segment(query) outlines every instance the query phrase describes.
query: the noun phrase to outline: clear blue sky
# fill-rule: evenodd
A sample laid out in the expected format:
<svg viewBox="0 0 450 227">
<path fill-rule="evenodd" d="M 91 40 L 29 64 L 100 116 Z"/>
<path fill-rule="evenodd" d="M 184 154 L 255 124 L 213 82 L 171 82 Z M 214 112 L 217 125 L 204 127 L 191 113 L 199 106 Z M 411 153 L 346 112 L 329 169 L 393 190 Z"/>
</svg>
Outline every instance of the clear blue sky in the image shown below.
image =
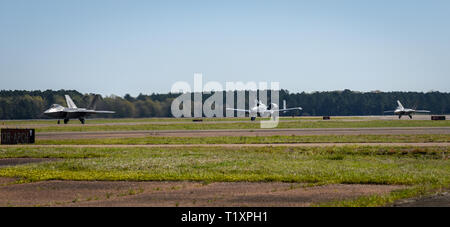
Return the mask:
<svg viewBox="0 0 450 227">
<path fill-rule="evenodd" d="M 375 0 L 253 1 L 212 0 L 206 1 L 181 1 L 51 0 L 0 0 L 0 89 L 73 89 L 110 95 L 162 93 L 168 92 L 175 81 L 184 80 L 192 83 L 194 72 L 203 72 L 205 81 L 279 81 L 281 87 L 295 92 L 351 89 L 361 91 L 381 90 L 386 91 L 450 91 L 450 1 L 446 0 Z"/>
</svg>

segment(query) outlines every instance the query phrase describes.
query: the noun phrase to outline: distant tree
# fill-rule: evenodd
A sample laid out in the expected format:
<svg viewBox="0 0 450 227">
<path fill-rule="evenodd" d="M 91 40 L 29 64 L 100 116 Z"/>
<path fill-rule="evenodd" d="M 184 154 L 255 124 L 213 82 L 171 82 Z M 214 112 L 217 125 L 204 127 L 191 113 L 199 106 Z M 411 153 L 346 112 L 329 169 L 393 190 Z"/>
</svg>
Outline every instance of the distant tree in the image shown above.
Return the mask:
<svg viewBox="0 0 450 227">
<path fill-rule="evenodd" d="M 286 90 L 279 90 L 280 104 L 282 106 L 282 100 L 286 100 L 289 108 L 291 106 L 301 106 L 304 111 L 299 111 L 293 114 L 299 114 L 316 116 L 327 115 L 382 115 L 384 110 L 390 110 L 396 107 L 396 100 L 400 100 L 406 107 L 416 107 L 420 109 L 427 109 L 436 114 L 450 113 L 450 93 L 443 93 L 435 91 L 425 93 L 421 92 L 382 92 L 378 91 L 370 92 L 357 92 L 346 89 L 342 91 L 333 91 L 304 93 L 291 93 Z M 66 106 L 64 95 L 69 94 L 77 106 L 82 107 L 87 107 L 91 102 L 93 98 L 96 94 L 82 94 L 74 90 L 60 90 L 56 91 L 48 90 L 43 91 L 5 90 L 0 90 L 0 119 L 28 119 L 45 117 L 41 113 L 52 104 L 58 104 Z M 157 94 L 153 93 L 150 95 L 140 94 L 135 98 L 128 94 L 123 97 L 114 96 L 102 97 L 97 101 L 97 109 L 112 110 L 116 111 L 116 114 L 110 115 L 102 115 L 102 117 L 171 117 L 171 103 L 179 94 L 170 93 L 166 94 Z M 253 104 L 253 100 L 246 103 L 246 108 Z M 233 95 L 236 101 L 238 91 L 233 93 Z M 202 99 L 204 100 L 210 96 L 205 94 Z M 268 102 L 270 102 L 270 91 L 268 91 Z M 281 115 L 291 115 L 293 112 L 285 114 L 281 113 Z M 226 100 L 226 96 L 224 94 L 224 104 Z M 245 92 L 247 98 L 249 93 Z"/>
</svg>

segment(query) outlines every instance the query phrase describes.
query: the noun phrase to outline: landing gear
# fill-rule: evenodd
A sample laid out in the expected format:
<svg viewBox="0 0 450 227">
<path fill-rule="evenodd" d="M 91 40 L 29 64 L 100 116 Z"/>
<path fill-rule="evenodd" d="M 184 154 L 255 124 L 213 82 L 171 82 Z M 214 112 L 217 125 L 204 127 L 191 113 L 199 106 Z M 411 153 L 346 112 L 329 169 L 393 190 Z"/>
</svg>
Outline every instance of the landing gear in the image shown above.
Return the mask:
<svg viewBox="0 0 450 227">
<path fill-rule="evenodd" d="M 64 124 L 67 124 L 69 121 L 69 119 L 64 119 Z"/>
<path fill-rule="evenodd" d="M 255 121 L 256 119 L 256 117 L 251 117 L 251 121 Z"/>
<path fill-rule="evenodd" d="M 399 115 L 399 119 L 401 119 L 402 115 Z"/>
<path fill-rule="evenodd" d="M 408 115 L 410 119 L 412 119 L 412 115 Z"/>
<path fill-rule="evenodd" d="M 83 118 L 79 118 L 80 122 L 83 124 L 85 124 L 85 119 Z"/>
<path fill-rule="evenodd" d="M 60 124 L 60 120 L 59 121 L 58 119 L 57 124 Z"/>
</svg>

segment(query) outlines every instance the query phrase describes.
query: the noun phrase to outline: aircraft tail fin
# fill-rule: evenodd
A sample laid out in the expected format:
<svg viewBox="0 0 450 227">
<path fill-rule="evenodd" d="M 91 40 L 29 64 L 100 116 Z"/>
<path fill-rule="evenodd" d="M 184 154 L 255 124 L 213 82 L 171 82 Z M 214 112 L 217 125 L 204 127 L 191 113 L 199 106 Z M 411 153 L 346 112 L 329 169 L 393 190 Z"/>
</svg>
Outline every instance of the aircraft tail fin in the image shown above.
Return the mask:
<svg viewBox="0 0 450 227">
<path fill-rule="evenodd" d="M 400 107 L 401 109 L 405 109 L 404 108 L 400 101 L 398 100 L 397 99 L 398 107 Z"/>
<path fill-rule="evenodd" d="M 77 107 L 74 103 L 72 99 L 71 99 L 69 95 L 65 95 L 65 97 L 68 108 L 77 108 Z"/>
<path fill-rule="evenodd" d="M 88 109 L 93 110 L 95 110 L 96 106 L 97 103 L 99 99 L 99 95 L 94 95 L 94 96 L 91 102 L 88 107 Z"/>
<path fill-rule="evenodd" d="M 283 109 L 287 109 L 286 100 L 283 100 Z"/>
</svg>

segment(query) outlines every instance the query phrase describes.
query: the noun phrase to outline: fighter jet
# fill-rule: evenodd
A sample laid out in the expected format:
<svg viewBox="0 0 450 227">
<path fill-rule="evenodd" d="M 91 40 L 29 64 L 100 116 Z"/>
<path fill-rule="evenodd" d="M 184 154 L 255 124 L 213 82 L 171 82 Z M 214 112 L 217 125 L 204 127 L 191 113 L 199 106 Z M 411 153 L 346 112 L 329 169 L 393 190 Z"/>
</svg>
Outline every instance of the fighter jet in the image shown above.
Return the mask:
<svg viewBox="0 0 450 227">
<path fill-rule="evenodd" d="M 384 113 L 394 113 L 395 115 L 399 115 L 399 118 L 400 120 L 403 115 L 406 115 L 410 117 L 410 119 L 412 119 L 412 115 L 416 113 L 430 113 L 430 111 L 426 110 L 419 110 L 404 108 L 400 101 L 398 100 L 397 99 L 398 106 L 396 110 L 384 111 Z"/>
<path fill-rule="evenodd" d="M 96 103 L 98 99 L 98 96 L 95 96 L 88 108 L 78 108 L 74 103 L 69 95 L 65 95 L 66 102 L 68 107 L 64 107 L 58 104 L 54 104 L 47 110 L 43 114 L 49 117 L 58 119 L 58 124 L 60 124 L 60 119 L 64 119 L 64 124 L 68 123 L 70 119 L 79 119 L 82 124 L 86 123 L 85 122 L 85 118 L 90 115 L 97 114 L 109 114 L 116 113 L 113 111 L 98 111 L 94 110 Z"/>
<path fill-rule="evenodd" d="M 269 106 L 267 106 L 259 100 L 255 100 L 255 106 L 249 109 L 250 110 L 240 109 L 226 108 L 226 110 L 231 110 L 241 112 L 249 113 L 250 117 L 251 117 L 251 121 L 255 121 L 256 117 L 267 116 L 274 117 L 273 113 L 278 112 L 285 112 L 293 110 L 302 110 L 302 107 L 286 108 L 286 102 L 287 101 L 283 100 L 283 109 L 279 109 L 278 105 L 274 103 L 269 104 Z"/>
</svg>

